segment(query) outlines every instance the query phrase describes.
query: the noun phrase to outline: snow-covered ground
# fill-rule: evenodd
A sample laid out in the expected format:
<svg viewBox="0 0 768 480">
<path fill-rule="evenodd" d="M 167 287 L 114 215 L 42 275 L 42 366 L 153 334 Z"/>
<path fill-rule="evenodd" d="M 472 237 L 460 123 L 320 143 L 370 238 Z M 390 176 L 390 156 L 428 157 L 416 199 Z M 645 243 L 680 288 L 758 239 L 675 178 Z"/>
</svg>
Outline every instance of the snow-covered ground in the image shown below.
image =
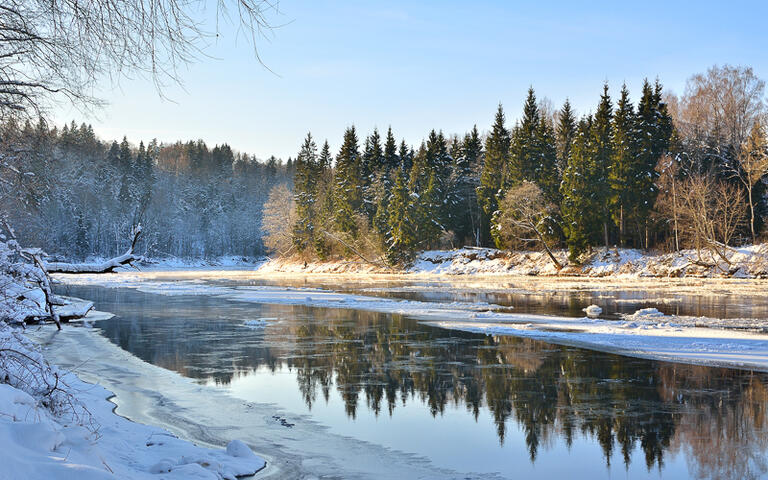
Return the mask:
<svg viewBox="0 0 768 480">
<path fill-rule="evenodd" d="M 109 318 L 109 314 L 92 311 L 92 302 L 46 294 L 47 280 L 42 271 L 24 262 L 11 262 L 7 244 L 0 242 L 3 268 L 0 272 L 0 321 L 0 355 L 0 480 L 33 479 L 75 479 L 79 480 L 113 478 L 128 479 L 234 479 L 240 476 L 253 474 L 265 466 L 265 462 L 240 441 L 231 441 L 225 450 L 202 448 L 180 439 L 162 429 L 134 423 L 113 413 L 115 405 L 108 400 L 112 393 L 99 386 L 83 382 L 76 375 L 49 365 L 37 346 L 24 336 L 21 324 L 42 319 L 81 319 L 87 322 Z M 48 300 L 54 316 L 48 311 Z"/>
<path fill-rule="evenodd" d="M 314 306 L 328 308 L 356 309 L 406 315 L 439 327 L 498 335 L 512 335 L 535 338 L 554 343 L 572 345 L 642 357 L 705 364 L 752 368 L 768 371 L 768 334 L 763 332 L 768 326 L 768 321 L 750 319 L 742 320 L 727 320 L 699 317 L 695 318 L 660 315 L 658 311 L 642 310 L 633 315 L 618 319 L 582 317 L 578 318 L 512 313 L 509 308 L 486 303 L 458 302 L 445 303 L 407 300 L 335 292 L 327 289 L 274 286 L 230 286 L 209 284 L 188 271 L 190 279 L 179 279 L 178 271 L 173 278 L 159 272 L 139 273 L 134 272 L 107 276 L 97 275 L 57 276 L 63 281 L 72 284 L 135 288 L 144 292 L 166 295 L 209 295 L 242 302 Z M 743 288 L 766 292 L 761 282 L 752 281 Z M 250 275 L 257 279 L 261 272 L 239 272 L 239 278 Z M 560 279 L 551 279 L 549 288 L 556 288 Z M 701 290 L 701 286 L 684 284 L 685 288 Z M 205 272 L 207 276 L 217 278 L 217 272 Z M 643 288 L 658 289 L 661 285 L 647 285 Z M 355 275 L 349 281 L 359 282 L 361 276 Z M 705 280 L 714 284 L 727 280 Z M 222 276 L 230 275 L 221 271 Z"/>
<path fill-rule="evenodd" d="M 165 430 L 132 422 L 113 413 L 115 405 L 107 400 L 113 394 L 99 386 L 83 382 L 77 376 L 47 364 L 37 347 L 18 330 L 0 323 L 0 373 L 6 381 L 0 385 L 0 479 L 28 479 L 229 479 L 252 474 L 264 467 L 265 462 L 240 441 L 232 440 L 225 450 L 202 448 L 177 438 Z"/>
<path fill-rule="evenodd" d="M 685 250 L 679 253 L 654 254 L 632 249 L 598 249 L 580 265 L 569 265 L 565 251 L 554 252 L 559 262 L 566 267 L 559 271 L 544 252 L 513 252 L 484 248 L 465 248 L 453 250 L 438 250 L 421 252 L 410 267 L 404 273 L 419 275 L 468 275 L 577 276 L 600 277 L 611 276 L 634 277 L 707 277 L 768 278 L 768 243 L 731 249 L 727 253 L 728 263 L 705 251 Z M 289 258 L 271 260 L 258 268 L 260 272 L 305 273 L 392 273 L 386 269 L 357 261 L 304 262 Z"/>
</svg>

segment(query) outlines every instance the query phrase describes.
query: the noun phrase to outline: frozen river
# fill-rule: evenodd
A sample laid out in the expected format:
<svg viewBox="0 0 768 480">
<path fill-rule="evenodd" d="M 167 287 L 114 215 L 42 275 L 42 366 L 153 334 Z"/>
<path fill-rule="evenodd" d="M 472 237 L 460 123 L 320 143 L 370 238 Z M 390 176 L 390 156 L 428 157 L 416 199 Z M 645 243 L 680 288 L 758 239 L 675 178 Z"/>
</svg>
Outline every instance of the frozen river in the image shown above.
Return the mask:
<svg viewBox="0 0 768 480">
<path fill-rule="evenodd" d="M 214 446 L 239 437 L 269 461 L 259 478 L 742 478 L 760 478 L 768 474 L 768 374 L 746 369 L 674 363 L 582 348 L 557 336 L 555 344 L 532 336 L 488 334 L 473 327 L 443 328 L 446 321 L 463 325 L 492 314 L 494 323 L 513 322 L 507 315 L 547 315 L 545 334 L 553 323 L 582 318 L 582 308 L 595 303 L 604 308 L 604 322 L 621 322 L 621 315 L 652 307 L 667 316 L 734 320 L 739 334 L 757 336 L 725 339 L 736 347 L 761 348 L 762 319 L 768 316 L 768 299 L 755 284 L 743 287 L 740 293 L 727 286 L 680 285 L 674 288 L 624 288 L 600 283 L 554 288 L 549 284 L 478 284 L 420 280 L 256 278 L 245 275 L 173 274 L 77 280 L 60 288 L 60 292 L 94 301 L 97 309 L 116 314 L 87 328 L 66 328 L 62 333 L 38 332 L 50 359 L 115 392 L 117 412 L 134 420 L 162 425 L 187 438 Z"/>
</svg>

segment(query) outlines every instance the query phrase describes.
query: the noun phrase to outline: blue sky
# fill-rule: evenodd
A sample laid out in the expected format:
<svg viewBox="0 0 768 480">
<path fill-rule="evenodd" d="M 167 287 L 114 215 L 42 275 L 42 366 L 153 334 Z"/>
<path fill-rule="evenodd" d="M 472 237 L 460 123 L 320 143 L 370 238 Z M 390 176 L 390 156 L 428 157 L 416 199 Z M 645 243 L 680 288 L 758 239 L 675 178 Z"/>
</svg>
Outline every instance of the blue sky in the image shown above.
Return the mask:
<svg viewBox="0 0 768 480">
<path fill-rule="evenodd" d="M 659 77 L 666 88 L 682 94 L 686 78 L 715 64 L 749 65 L 762 78 L 768 78 L 768 31 L 763 25 L 768 15 L 768 2 L 644 2 L 365 1 L 280 0 L 280 13 L 269 16 L 274 24 L 284 24 L 258 44 L 260 55 L 272 73 L 257 62 L 248 43 L 230 26 L 222 24 L 220 37 L 207 51 L 209 56 L 183 70 L 184 86 L 167 88 L 164 93 L 171 101 L 160 99 L 151 81 L 142 77 L 121 81 L 119 86 L 101 85 L 99 95 L 110 103 L 92 116 L 64 107 L 54 113 L 59 122 L 71 120 L 91 122 L 99 135 L 108 139 L 126 136 L 133 142 L 157 137 L 161 142 L 202 138 L 211 145 L 226 142 L 236 149 L 265 158 L 272 154 L 285 158 L 295 155 L 307 130 L 321 140 L 328 139 L 335 152 L 346 127 L 354 123 L 363 134 L 391 125 L 396 136 L 417 145 L 431 128 L 462 134 L 476 124 L 481 131 L 489 129 L 497 104 L 502 101 L 510 124 L 519 116 L 527 88 L 532 84 L 539 97 L 548 97 L 558 108 L 567 96 L 580 114 L 594 109 L 604 81 L 608 81 L 614 95 L 625 81 L 636 100 L 643 78 Z"/>
</svg>

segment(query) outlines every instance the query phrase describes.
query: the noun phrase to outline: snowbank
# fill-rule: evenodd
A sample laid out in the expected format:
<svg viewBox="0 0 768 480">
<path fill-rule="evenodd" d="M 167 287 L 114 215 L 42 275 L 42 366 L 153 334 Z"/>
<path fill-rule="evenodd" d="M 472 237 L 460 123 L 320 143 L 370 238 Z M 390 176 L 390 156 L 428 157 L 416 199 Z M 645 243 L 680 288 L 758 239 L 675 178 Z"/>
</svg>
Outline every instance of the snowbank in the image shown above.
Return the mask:
<svg viewBox="0 0 768 480">
<path fill-rule="evenodd" d="M 162 429 L 134 423 L 113 413 L 114 405 L 106 399 L 112 394 L 98 385 L 87 384 L 72 374 L 48 364 L 35 346 L 16 329 L 0 322 L 0 396 L 0 479 L 164 479 L 229 479 L 252 474 L 264 467 L 266 463 L 240 441 L 230 442 L 225 451 L 198 447 L 175 437 Z"/>
<path fill-rule="evenodd" d="M 634 249 L 599 249 L 585 259 L 581 265 L 569 265 L 566 250 L 553 252 L 559 262 L 565 266 L 562 270 L 558 270 L 544 252 L 511 252 L 487 248 L 465 248 L 453 250 L 438 250 L 421 252 L 410 267 L 401 273 L 420 275 L 498 275 L 521 276 L 576 276 L 599 277 L 613 276 L 632 277 L 698 277 L 768 278 L 768 243 L 751 246 L 729 249 L 727 262 L 704 251 L 685 250 L 678 253 L 662 254 L 653 254 Z M 356 261 L 304 262 L 289 258 L 271 259 L 256 270 L 265 273 L 394 273 L 390 270 Z"/>
</svg>

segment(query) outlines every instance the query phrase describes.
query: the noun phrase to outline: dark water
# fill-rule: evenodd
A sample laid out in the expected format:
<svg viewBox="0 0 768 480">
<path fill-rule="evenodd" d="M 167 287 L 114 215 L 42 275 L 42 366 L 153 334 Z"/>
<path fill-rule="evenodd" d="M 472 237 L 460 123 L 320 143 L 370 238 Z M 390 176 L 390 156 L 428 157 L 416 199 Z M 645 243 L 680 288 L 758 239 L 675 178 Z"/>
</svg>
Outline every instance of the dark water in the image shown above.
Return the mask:
<svg viewBox="0 0 768 480">
<path fill-rule="evenodd" d="M 768 477 L 768 375 L 741 370 L 702 367 L 638 359 L 511 337 L 497 337 L 452 331 L 427 326 L 400 315 L 359 311 L 237 303 L 206 296 L 162 296 L 121 289 L 67 287 L 65 293 L 94 300 L 97 309 L 116 313 L 115 318 L 95 324 L 105 337 L 143 360 L 254 402 L 274 402 L 331 427 L 330 431 L 429 457 L 436 465 L 470 472 L 498 472 L 510 478 L 572 478 L 574 473 L 591 478 L 696 478 L 743 479 Z M 419 300 L 444 301 L 472 293 L 403 292 L 394 296 L 409 295 Z M 547 314 L 561 309 L 561 299 L 548 304 L 539 298 L 530 307 L 543 304 Z M 246 320 L 268 318 L 264 328 L 243 327 Z M 574 309 L 595 299 L 576 297 Z M 482 299 L 503 304 L 499 295 Z M 525 303 L 510 297 L 518 310 Z"/>
</svg>

